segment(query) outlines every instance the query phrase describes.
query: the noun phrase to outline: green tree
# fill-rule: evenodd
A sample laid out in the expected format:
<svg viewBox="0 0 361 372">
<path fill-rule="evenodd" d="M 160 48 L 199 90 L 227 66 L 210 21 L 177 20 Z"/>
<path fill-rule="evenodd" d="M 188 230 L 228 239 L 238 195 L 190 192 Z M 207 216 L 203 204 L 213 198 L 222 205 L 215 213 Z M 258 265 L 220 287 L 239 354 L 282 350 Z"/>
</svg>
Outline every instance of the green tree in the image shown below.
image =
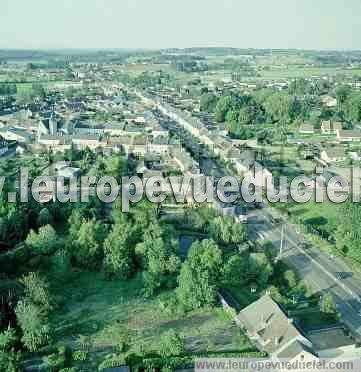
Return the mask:
<svg viewBox="0 0 361 372">
<path fill-rule="evenodd" d="M 53 253 L 59 245 L 59 242 L 57 234 L 53 227 L 50 225 L 46 225 L 39 228 L 38 232 L 31 230 L 27 237 L 25 242 L 31 249 L 34 253 L 39 254 L 46 254 Z"/>
<path fill-rule="evenodd" d="M 215 120 L 220 123 L 224 122 L 226 120 L 226 116 L 229 110 L 230 111 L 234 106 L 234 101 L 232 97 L 230 96 L 222 96 L 218 101 L 215 110 Z"/>
<path fill-rule="evenodd" d="M 45 315 L 38 306 L 26 300 L 18 301 L 15 311 L 17 317 L 17 321 L 22 331 L 22 336 L 21 340 L 27 349 L 32 352 L 38 351 L 40 347 L 46 344 L 50 339 L 50 329 Z"/>
<path fill-rule="evenodd" d="M 90 269 L 95 269 L 101 263 L 103 256 L 103 242 L 105 235 L 105 231 L 103 225 L 94 219 L 90 220 L 83 220 L 78 232 L 76 239 L 72 243 L 72 254 L 75 260 L 76 264 L 83 268 Z"/>
<path fill-rule="evenodd" d="M 213 240 L 203 240 L 202 242 L 198 242 L 193 243 L 189 252 L 187 260 L 183 263 L 178 280 L 177 297 L 180 302 L 185 308 L 190 310 L 213 304 L 215 300 L 218 287 L 221 279 L 222 253 L 216 244 Z"/>
<path fill-rule="evenodd" d="M 0 333 L 0 371 L 9 372 L 18 372 L 20 369 L 20 353 L 15 352 L 15 344 L 17 340 L 16 333 L 14 329 L 7 327 L 9 328 Z"/>
<path fill-rule="evenodd" d="M 350 122 L 353 123 L 359 123 L 361 120 L 361 93 L 357 92 L 352 92 L 354 93 L 351 93 L 344 105 L 344 111 L 345 119 Z"/>
<path fill-rule="evenodd" d="M 132 249 L 131 245 L 133 230 L 130 224 L 114 224 L 112 230 L 104 242 L 104 270 L 109 277 L 116 276 L 125 279 L 130 277 L 134 272 L 134 267 Z"/>
<path fill-rule="evenodd" d="M 210 113 L 212 113 L 215 111 L 217 103 L 217 97 L 213 94 L 207 93 L 203 93 L 200 100 L 200 110 L 203 111 Z"/>
<path fill-rule="evenodd" d="M 172 356 L 177 356 L 182 354 L 185 350 L 185 345 L 184 341 L 180 336 L 175 330 L 169 330 L 161 335 L 161 336 L 159 344 L 159 353 L 162 357 L 166 358 Z"/>
<path fill-rule="evenodd" d="M 332 295 L 328 294 L 326 294 L 321 298 L 320 303 L 320 308 L 321 312 L 330 316 L 337 316 L 338 314 L 338 312 L 337 307 L 333 298 Z"/>
<path fill-rule="evenodd" d="M 233 218 L 228 216 L 218 217 L 214 219 L 210 225 L 210 234 L 213 239 L 218 242 L 224 244 L 236 244 L 244 242 L 246 238 L 246 230 L 243 224 L 236 223 Z"/>
<path fill-rule="evenodd" d="M 50 296 L 49 291 L 49 285 L 44 279 L 40 277 L 38 273 L 30 272 L 22 277 L 20 280 L 21 283 L 24 287 L 24 291 L 26 299 L 32 303 L 36 305 L 45 312 L 47 312 L 52 309 Z"/>
<path fill-rule="evenodd" d="M 265 110 L 269 119 L 276 122 L 281 121 L 289 123 L 295 118 L 296 114 L 294 110 L 294 105 L 295 101 L 294 101 L 293 97 L 286 93 L 278 92 L 269 96 L 264 103 Z"/>
<path fill-rule="evenodd" d="M 175 241 L 164 237 L 164 233 L 158 224 L 151 224 L 144 234 L 142 242 L 136 245 L 135 251 L 137 255 L 141 265 L 145 270 L 143 275 L 146 293 L 148 296 L 153 295 L 156 291 L 165 286 L 170 287 L 174 285 L 174 279 L 178 271 L 180 264 L 179 259 L 175 253 L 178 247 Z"/>
</svg>

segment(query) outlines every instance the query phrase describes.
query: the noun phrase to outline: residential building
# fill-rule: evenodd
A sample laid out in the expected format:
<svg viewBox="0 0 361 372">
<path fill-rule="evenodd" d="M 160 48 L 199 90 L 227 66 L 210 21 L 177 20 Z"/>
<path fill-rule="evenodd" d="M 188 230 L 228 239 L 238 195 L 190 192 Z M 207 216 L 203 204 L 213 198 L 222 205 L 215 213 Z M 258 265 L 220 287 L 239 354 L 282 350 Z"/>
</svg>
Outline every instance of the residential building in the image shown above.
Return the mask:
<svg viewBox="0 0 361 372">
<path fill-rule="evenodd" d="M 329 120 L 327 121 L 322 121 L 321 124 L 321 130 L 322 134 L 336 134 L 338 130 L 342 130 L 342 123 L 340 122 L 333 122 Z"/>
<path fill-rule="evenodd" d="M 20 143 L 28 143 L 32 140 L 32 135 L 28 132 L 26 130 L 15 128 L 9 127 L 5 127 L 0 129 L 0 135 L 5 139 L 9 141 L 16 141 Z"/>
<path fill-rule="evenodd" d="M 0 136 L 0 156 L 1 156 L 8 152 L 8 143 L 5 139 Z"/>
<path fill-rule="evenodd" d="M 240 311 L 236 318 L 237 324 L 245 329 L 248 336 L 258 349 L 266 352 L 272 356 L 281 357 L 287 352 L 294 357 L 303 353 L 314 355 L 312 348 L 312 344 L 293 323 L 292 319 L 288 318 L 279 305 L 272 299 L 270 295 L 266 294 L 257 301 Z"/>
<path fill-rule="evenodd" d="M 337 99 L 334 97 L 328 95 L 325 95 L 321 96 L 321 101 L 325 106 L 330 107 L 336 107 L 337 105 Z"/>
<path fill-rule="evenodd" d="M 299 131 L 299 133 L 302 134 L 314 134 L 314 128 L 311 124 L 305 123 L 304 123 L 300 126 Z"/>
<path fill-rule="evenodd" d="M 337 135 L 337 140 L 340 142 L 360 142 L 361 140 L 361 131 L 353 130 L 337 130 L 336 137 Z"/>
<path fill-rule="evenodd" d="M 343 161 L 347 158 L 345 150 L 343 147 L 331 147 L 321 151 L 320 158 L 327 163 L 331 163 Z"/>
</svg>

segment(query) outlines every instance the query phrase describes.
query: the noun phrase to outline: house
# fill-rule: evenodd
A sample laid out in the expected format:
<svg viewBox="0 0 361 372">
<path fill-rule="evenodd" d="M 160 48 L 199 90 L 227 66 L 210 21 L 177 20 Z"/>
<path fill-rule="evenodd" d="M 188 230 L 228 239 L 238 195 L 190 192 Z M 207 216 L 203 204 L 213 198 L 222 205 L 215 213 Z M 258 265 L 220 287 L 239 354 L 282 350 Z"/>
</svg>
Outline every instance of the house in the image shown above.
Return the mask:
<svg viewBox="0 0 361 372">
<path fill-rule="evenodd" d="M 325 106 L 330 107 L 336 107 L 337 105 L 337 99 L 331 96 L 327 95 L 323 95 L 322 97 L 321 95 L 321 101 Z"/>
<path fill-rule="evenodd" d="M 5 139 L 9 141 L 16 141 L 20 143 L 28 143 L 30 142 L 32 137 L 30 133 L 25 130 L 16 128 L 8 127 L 6 128 L 1 128 L 0 131 L 0 135 Z"/>
<path fill-rule="evenodd" d="M 19 155 L 23 155 L 27 150 L 25 146 L 21 144 L 18 144 L 16 147 L 16 154 Z"/>
<path fill-rule="evenodd" d="M 254 343 L 259 350 L 266 352 L 272 356 L 279 356 L 287 353 L 291 354 L 294 358 L 303 353 L 314 355 L 312 344 L 300 331 L 293 323 L 292 319 L 289 319 L 278 304 L 273 300 L 269 294 L 266 294 L 257 301 L 240 311 L 236 318 L 237 324 L 245 329 L 248 336 Z"/>
<path fill-rule="evenodd" d="M 299 133 L 302 134 L 314 134 L 314 128 L 311 124 L 305 123 L 304 123 L 300 126 L 299 131 Z"/>
<path fill-rule="evenodd" d="M 340 122 L 332 122 L 329 120 L 327 121 L 322 121 L 321 124 L 321 130 L 322 134 L 337 134 L 337 132 L 338 130 L 342 130 L 342 123 Z"/>
<path fill-rule="evenodd" d="M 331 163 L 338 162 L 346 160 L 347 156 L 346 157 L 345 149 L 342 147 L 330 147 L 330 148 L 322 150 L 320 156 L 321 160 L 325 161 L 327 163 Z"/>
<path fill-rule="evenodd" d="M 164 154 L 168 153 L 169 151 L 169 145 L 168 140 L 166 137 L 160 136 L 158 136 L 154 138 L 148 143 L 148 146 L 147 151 L 151 153 Z"/>
<path fill-rule="evenodd" d="M 127 147 L 124 146 L 125 150 L 125 151 L 128 155 L 132 154 L 139 157 L 139 156 L 143 156 L 147 153 L 148 141 L 147 137 L 145 136 L 138 136 L 132 138 L 131 144 Z"/>
<path fill-rule="evenodd" d="M 94 149 L 100 146 L 101 144 L 99 137 L 100 136 L 94 135 L 71 135 L 71 140 L 74 146 L 79 149 L 83 149 L 87 148 Z"/>
<path fill-rule="evenodd" d="M 317 354 L 313 351 L 313 349 L 308 346 L 300 341 L 296 340 L 286 347 L 279 353 L 277 354 L 277 358 L 280 359 L 286 359 L 291 363 L 297 360 L 305 362 L 310 362 L 315 361 L 315 363 L 318 359 L 318 358 Z"/>
<path fill-rule="evenodd" d="M 337 140 L 340 142 L 360 142 L 361 140 L 361 131 L 353 130 L 337 130 L 336 137 L 337 135 Z"/>
</svg>

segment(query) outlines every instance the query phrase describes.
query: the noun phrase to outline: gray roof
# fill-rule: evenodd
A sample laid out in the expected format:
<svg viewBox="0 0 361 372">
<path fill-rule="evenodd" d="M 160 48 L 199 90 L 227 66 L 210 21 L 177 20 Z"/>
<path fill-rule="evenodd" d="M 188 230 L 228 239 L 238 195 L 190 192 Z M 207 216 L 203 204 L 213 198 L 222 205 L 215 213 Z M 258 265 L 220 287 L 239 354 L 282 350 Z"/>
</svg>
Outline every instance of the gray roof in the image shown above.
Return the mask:
<svg viewBox="0 0 361 372">
<path fill-rule="evenodd" d="M 310 348 L 301 342 L 297 340 L 296 340 L 286 347 L 279 353 L 277 355 L 278 358 L 282 358 L 293 359 L 299 355 L 300 354 L 304 352 L 314 355 L 316 358 L 316 355 L 311 348 Z"/>
<path fill-rule="evenodd" d="M 260 348 L 268 353 L 272 353 L 279 349 L 297 337 L 302 335 L 294 325 L 293 325 L 291 320 L 287 317 L 279 306 L 267 293 L 257 301 L 253 303 L 241 311 L 237 316 L 238 320 L 247 330 L 252 335 L 257 335 L 264 341 Z"/>
<path fill-rule="evenodd" d="M 340 130 L 339 132 L 339 136 L 341 137 L 348 138 L 352 137 L 357 138 L 361 138 L 361 131 L 353 130 Z"/>
</svg>

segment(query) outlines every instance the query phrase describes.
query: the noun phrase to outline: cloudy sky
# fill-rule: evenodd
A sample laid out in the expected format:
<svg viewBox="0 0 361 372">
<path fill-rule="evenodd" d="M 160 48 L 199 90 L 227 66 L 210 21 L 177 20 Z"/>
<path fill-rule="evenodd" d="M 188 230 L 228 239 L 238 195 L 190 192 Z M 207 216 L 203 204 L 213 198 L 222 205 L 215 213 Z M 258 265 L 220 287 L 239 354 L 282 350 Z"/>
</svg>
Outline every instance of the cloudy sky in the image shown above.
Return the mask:
<svg viewBox="0 0 361 372">
<path fill-rule="evenodd" d="M 203 46 L 219 46 L 265 48 L 345 49 L 361 49 L 361 0 L 170 0 L 0 0 L 0 48 L 157 48 Z"/>
</svg>

